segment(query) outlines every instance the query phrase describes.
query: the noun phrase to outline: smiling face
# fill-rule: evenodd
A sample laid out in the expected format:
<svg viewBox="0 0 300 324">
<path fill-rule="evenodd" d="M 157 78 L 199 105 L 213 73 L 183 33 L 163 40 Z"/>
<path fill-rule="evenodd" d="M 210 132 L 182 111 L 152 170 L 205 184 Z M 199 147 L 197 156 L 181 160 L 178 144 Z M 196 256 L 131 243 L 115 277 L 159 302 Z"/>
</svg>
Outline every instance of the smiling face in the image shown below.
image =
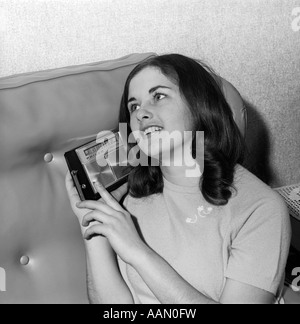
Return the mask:
<svg viewBox="0 0 300 324">
<path fill-rule="evenodd" d="M 184 147 L 191 147 L 192 136 L 191 133 L 191 114 L 187 105 L 181 95 L 179 87 L 176 82 L 167 77 L 156 67 L 147 67 L 138 73 L 131 81 L 129 86 L 128 103 L 128 108 L 130 115 L 130 125 L 136 139 L 141 150 L 147 155 L 160 160 L 160 161 L 172 159 L 176 156 L 176 151 L 182 152 Z"/>
</svg>

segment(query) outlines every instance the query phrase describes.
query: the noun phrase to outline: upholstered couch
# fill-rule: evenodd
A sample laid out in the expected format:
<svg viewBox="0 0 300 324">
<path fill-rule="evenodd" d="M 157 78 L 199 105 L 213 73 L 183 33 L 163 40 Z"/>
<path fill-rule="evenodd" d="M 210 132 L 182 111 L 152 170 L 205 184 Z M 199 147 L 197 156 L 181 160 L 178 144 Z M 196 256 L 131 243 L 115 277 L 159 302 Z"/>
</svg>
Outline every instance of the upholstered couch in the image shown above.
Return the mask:
<svg viewBox="0 0 300 324">
<path fill-rule="evenodd" d="M 116 128 L 118 121 L 119 105 L 125 79 L 137 63 L 154 54 L 133 54 L 114 60 L 17 75 L 0 79 L 0 186 L 1 190 L 0 201 L 0 266 L 2 270 L 2 289 L 6 292 L 0 292 L 0 303 L 87 303 L 84 248 L 77 220 L 70 208 L 64 184 L 64 180 L 67 168 L 63 155 L 66 151 L 93 138 L 100 130 Z M 223 79 L 221 85 L 234 114 L 236 122 L 245 135 L 246 113 L 241 96 L 232 85 Z"/>
</svg>

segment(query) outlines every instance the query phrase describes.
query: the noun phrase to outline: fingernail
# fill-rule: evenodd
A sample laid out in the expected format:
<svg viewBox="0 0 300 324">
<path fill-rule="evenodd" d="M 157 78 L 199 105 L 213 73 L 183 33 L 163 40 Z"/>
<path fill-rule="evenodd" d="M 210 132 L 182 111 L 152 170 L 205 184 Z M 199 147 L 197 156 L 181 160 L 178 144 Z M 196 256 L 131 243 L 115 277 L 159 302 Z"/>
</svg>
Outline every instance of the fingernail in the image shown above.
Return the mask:
<svg viewBox="0 0 300 324">
<path fill-rule="evenodd" d="M 88 224 L 85 218 L 83 218 L 82 221 L 82 225 L 83 227 L 87 227 L 88 225 Z"/>
<path fill-rule="evenodd" d="M 80 207 L 81 203 L 82 202 L 77 202 L 76 205 L 78 207 Z"/>
<path fill-rule="evenodd" d="M 97 187 L 102 189 L 103 188 L 105 187 L 98 181 L 97 181 L 95 182 L 94 182 L 96 186 Z"/>
</svg>

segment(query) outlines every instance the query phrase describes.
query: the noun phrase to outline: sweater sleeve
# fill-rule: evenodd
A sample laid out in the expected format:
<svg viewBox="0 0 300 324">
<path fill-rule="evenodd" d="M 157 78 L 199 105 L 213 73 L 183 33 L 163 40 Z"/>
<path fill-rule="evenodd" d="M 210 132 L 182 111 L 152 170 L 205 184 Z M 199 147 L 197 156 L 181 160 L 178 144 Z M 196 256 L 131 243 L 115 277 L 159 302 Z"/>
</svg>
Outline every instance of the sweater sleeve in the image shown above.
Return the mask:
<svg viewBox="0 0 300 324">
<path fill-rule="evenodd" d="M 232 240 L 230 255 L 225 275 L 228 278 L 248 284 L 270 292 L 276 296 L 281 283 L 284 278 L 286 264 L 288 256 L 291 238 L 291 230 L 290 219 L 287 207 L 283 200 L 279 197 L 276 199 L 274 197 L 259 202 L 249 217 L 238 229 L 235 236 Z"/>
</svg>

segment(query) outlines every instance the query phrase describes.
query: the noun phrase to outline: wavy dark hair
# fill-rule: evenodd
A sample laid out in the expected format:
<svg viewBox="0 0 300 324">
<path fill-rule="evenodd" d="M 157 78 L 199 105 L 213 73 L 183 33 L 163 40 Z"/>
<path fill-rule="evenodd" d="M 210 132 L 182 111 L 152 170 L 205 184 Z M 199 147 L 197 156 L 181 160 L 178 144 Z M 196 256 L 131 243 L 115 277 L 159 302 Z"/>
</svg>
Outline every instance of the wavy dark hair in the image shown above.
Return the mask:
<svg viewBox="0 0 300 324">
<path fill-rule="evenodd" d="M 147 67 L 157 67 L 162 73 L 174 83 L 178 85 L 181 95 L 185 100 L 192 116 L 194 136 L 196 131 L 204 131 L 204 169 L 199 187 L 206 201 L 217 206 L 226 205 L 231 197 L 234 189 L 233 183 L 236 163 L 243 164 L 245 146 L 243 138 L 234 120 L 232 111 L 226 100 L 220 87 L 219 77 L 205 64 L 197 60 L 178 54 L 170 54 L 152 57 L 141 63 L 131 72 L 127 79 L 122 97 L 119 118 L 119 123 L 128 123 L 128 135 L 132 132 L 130 128 L 130 114 L 127 107 L 130 81 L 140 72 Z M 136 166 L 128 178 L 129 192 L 132 197 L 141 198 L 154 194 L 162 193 L 164 188 L 162 172 L 159 166 L 152 166 Z M 193 157 L 196 158 L 195 136 L 192 149 Z"/>
</svg>

